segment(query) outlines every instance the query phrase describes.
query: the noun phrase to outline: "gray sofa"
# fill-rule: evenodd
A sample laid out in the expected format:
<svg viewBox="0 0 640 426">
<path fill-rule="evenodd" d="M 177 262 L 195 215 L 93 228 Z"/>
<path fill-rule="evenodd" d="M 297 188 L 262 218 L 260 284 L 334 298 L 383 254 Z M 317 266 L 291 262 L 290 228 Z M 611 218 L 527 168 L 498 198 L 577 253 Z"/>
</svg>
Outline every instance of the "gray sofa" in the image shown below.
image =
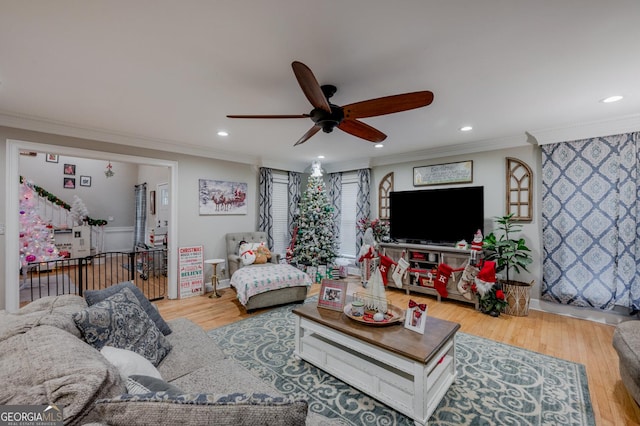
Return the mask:
<svg viewBox="0 0 640 426">
<path fill-rule="evenodd" d="M 167 356 L 156 366 L 163 379 L 171 388 L 178 388 L 180 397 L 169 398 L 167 392 L 134 394 L 127 391 L 129 382 L 122 376 L 123 369 L 109 362 L 103 354 L 85 341 L 72 316 L 88 307 L 85 298 L 73 295 L 43 297 L 12 314 L 0 311 L 0 386 L 0 405 L 42 405 L 53 404 L 63 407 L 65 424 L 183 424 L 249 425 L 262 424 L 327 424 L 324 417 L 308 416 L 306 401 L 296 401 L 283 397 L 270 385 L 253 376 L 243 367 L 227 357 L 203 329 L 187 319 L 178 319 L 168 322 L 172 332 L 165 337 L 172 347 Z"/>
<path fill-rule="evenodd" d="M 619 370 L 623 383 L 634 400 L 640 405 L 640 321 L 636 320 L 632 320 L 621 323 L 617 326 L 614 332 L 613 339 L 613 345 L 619 356 Z"/>
</svg>

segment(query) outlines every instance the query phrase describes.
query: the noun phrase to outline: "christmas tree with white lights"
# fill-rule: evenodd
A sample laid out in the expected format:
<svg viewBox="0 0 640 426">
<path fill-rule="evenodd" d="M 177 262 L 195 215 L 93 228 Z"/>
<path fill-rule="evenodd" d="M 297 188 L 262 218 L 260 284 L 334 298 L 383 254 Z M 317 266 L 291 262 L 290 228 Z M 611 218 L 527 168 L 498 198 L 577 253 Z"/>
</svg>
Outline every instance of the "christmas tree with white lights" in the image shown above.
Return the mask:
<svg viewBox="0 0 640 426">
<path fill-rule="evenodd" d="M 89 213 L 85 205 L 81 199 L 76 195 L 74 195 L 74 200 L 71 207 L 70 214 L 75 225 L 82 225 L 88 216 Z"/>
<path fill-rule="evenodd" d="M 50 261 L 59 258 L 58 250 L 55 246 L 52 226 L 42 220 L 37 211 L 37 196 L 31 184 L 26 182 L 21 184 L 19 205 L 20 245 L 20 261 L 22 266 L 26 266 L 29 263 Z"/>
<path fill-rule="evenodd" d="M 333 209 L 328 201 L 325 191 L 325 186 L 320 173 L 314 173 L 309 179 L 306 190 L 300 199 L 297 237 L 293 252 L 293 261 L 303 265 L 314 266 L 331 264 L 336 257 L 337 243 L 334 231 L 332 217 Z"/>
</svg>

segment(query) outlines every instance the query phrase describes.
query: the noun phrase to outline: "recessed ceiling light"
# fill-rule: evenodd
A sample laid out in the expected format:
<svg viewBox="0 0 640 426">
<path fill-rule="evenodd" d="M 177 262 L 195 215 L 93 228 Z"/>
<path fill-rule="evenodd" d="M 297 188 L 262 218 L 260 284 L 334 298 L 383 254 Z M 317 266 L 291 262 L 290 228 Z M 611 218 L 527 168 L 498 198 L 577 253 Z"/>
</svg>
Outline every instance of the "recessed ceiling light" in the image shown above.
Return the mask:
<svg viewBox="0 0 640 426">
<path fill-rule="evenodd" d="M 465 132 L 470 131 L 474 128 L 471 126 L 464 126 L 459 129 L 459 130 Z"/>
<path fill-rule="evenodd" d="M 220 136 L 225 137 L 223 136 L 227 136 L 230 134 L 226 131 L 222 130 L 217 132 L 217 135 Z"/>
<path fill-rule="evenodd" d="M 606 103 L 611 103 L 616 102 L 624 98 L 622 97 L 624 96 L 616 95 L 615 96 L 611 96 L 601 100 L 601 102 Z"/>
<path fill-rule="evenodd" d="M 323 155 L 318 155 L 317 158 L 319 159 L 323 159 L 326 157 Z"/>
<path fill-rule="evenodd" d="M 382 148 L 385 146 L 381 143 L 378 143 L 374 145 L 374 148 Z"/>
</svg>

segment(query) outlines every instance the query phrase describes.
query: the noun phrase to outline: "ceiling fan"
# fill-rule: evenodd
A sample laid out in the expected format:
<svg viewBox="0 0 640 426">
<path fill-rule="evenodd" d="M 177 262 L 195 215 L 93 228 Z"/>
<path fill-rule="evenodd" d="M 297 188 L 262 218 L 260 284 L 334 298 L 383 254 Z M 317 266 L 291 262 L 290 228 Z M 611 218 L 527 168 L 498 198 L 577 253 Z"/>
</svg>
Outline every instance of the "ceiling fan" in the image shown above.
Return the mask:
<svg viewBox="0 0 640 426">
<path fill-rule="evenodd" d="M 303 92 L 314 108 L 309 114 L 291 115 L 227 115 L 228 118 L 276 119 L 297 118 L 311 118 L 314 124 L 293 146 L 304 143 L 321 129 L 326 133 L 332 132 L 335 127 L 354 136 L 373 142 L 380 142 L 386 139 L 387 135 L 357 119 L 384 115 L 423 107 L 433 103 L 433 93 L 429 91 L 421 91 L 395 95 L 363 101 L 343 106 L 332 104 L 328 101 L 337 91 L 336 85 L 320 85 L 317 81 L 310 68 L 298 61 L 293 61 L 292 68 L 297 80 Z"/>
</svg>

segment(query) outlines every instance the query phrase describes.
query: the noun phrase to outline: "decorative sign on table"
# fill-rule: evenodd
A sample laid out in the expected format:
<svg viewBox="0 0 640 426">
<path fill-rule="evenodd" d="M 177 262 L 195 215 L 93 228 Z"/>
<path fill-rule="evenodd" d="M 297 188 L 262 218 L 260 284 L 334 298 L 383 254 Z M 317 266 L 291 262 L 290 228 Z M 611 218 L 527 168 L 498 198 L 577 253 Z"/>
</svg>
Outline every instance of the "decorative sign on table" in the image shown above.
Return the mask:
<svg viewBox="0 0 640 426">
<path fill-rule="evenodd" d="M 410 300 L 408 306 L 406 313 L 405 320 L 405 327 L 411 330 L 419 333 L 424 334 L 426 325 L 427 305 L 424 303 L 417 303 L 413 300 Z"/>
<path fill-rule="evenodd" d="M 203 251 L 203 246 L 195 246 L 191 247 L 183 247 L 179 248 L 179 271 L 180 299 L 185 298 L 201 294 L 204 282 Z"/>
<path fill-rule="evenodd" d="M 413 171 L 414 177 L 414 186 L 420 186 L 446 184 L 467 183 L 473 182 L 473 160 L 466 161 L 418 167 L 414 167 Z"/>
</svg>

